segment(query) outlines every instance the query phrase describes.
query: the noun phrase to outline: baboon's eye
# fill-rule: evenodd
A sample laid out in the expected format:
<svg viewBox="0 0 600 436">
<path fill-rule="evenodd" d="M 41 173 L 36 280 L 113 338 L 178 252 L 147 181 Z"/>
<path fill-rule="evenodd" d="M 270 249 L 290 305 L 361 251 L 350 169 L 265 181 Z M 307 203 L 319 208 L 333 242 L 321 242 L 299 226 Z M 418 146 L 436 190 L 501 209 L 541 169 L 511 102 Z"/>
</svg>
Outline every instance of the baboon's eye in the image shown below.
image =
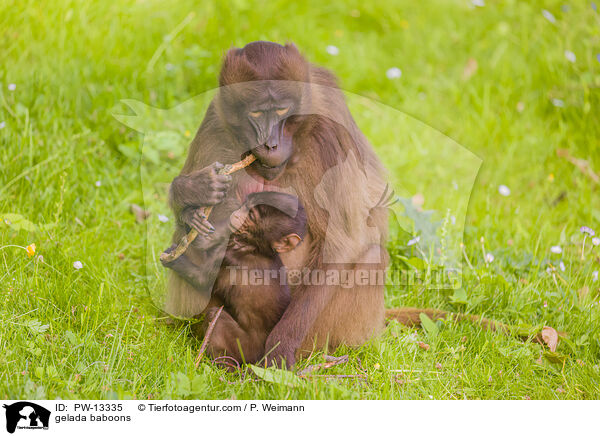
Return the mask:
<svg viewBox="0 0 600 436">
<path fill-rule="evenodd" d="M 253 112 L 249 112 L 249 115 L 254 118 L 257 118 L 261 116 L 262 114 L 262 112 L 260 111 L 251 111 Z"/>
<path fill-rule="evenodd" d="M 258 222 L 260 218 L 260 216 L 258 212 L 255 208 L 253 208 L 249 211 L 248 216 L 252 222 Z"/>
<path fill-rule="evenodd" d="M 276 111 L 277 115 L 282 116 L 286 114 L 289 111 L 289 107 L 285 107 L 287 108 L 282 108 L 276 109 Z"/>
</svg>

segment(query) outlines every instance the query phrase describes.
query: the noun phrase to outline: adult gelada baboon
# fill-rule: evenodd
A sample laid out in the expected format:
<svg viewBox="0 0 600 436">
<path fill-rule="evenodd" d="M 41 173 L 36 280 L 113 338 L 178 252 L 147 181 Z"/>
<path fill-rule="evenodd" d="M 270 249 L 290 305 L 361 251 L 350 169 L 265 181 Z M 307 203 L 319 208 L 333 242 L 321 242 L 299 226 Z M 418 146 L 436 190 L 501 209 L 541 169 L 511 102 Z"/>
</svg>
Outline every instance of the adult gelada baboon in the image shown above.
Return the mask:
<svg viewBox="0 0 600 436">
<path fill-rule="evenodd" d="M 308 231 L 306 239 L 294 250 L 280 256 L 287 269 L 323 272 L 311 275 L 309 280 L 291 280 L 291 302 L 268 337 L 265 345 L 270 363 L 293 365 L 298 355 L 315 347 L 362 344 L 382 329 L 385 317 L 382 276 L 389 260 L 383 244 L 387 233 L 387 211 L 385 207 L 376 207 L 385 189 L 382 165 L 352 117 L 333 74 L 306 61 L 293 44 L 282 45 L 260 41 L 227 51 L 219 77 L 219 88 L 191 145 L 182 172 L 172 182 L 169 200 L 178 220 L 173 239 L 175 243 L 191 228 L 215 233 L 213 237 L 196 239 L 185 254 L 192 261 L 201 262 L 203 250 L 209 250 L 223 241 L 221 234 L 226 227 L 230 215 L 251 192 L 277 190 L 294 192 L 307 211 Z M 170 274 L 166 310 L 178 316 L 193 316 L 202 312 L 208 301 L 207 294 L 198 291 L 177 274 Z M 219 163 L 235 163 L 250 152 L 258 159 L 245 170 L 229 176 L 218 175 Z M 201 207 L 214 206 L 209 222 L 202 214 Z M 352 286 L 342 283 L 332 272 L 352 278 Z"/>
</svg>

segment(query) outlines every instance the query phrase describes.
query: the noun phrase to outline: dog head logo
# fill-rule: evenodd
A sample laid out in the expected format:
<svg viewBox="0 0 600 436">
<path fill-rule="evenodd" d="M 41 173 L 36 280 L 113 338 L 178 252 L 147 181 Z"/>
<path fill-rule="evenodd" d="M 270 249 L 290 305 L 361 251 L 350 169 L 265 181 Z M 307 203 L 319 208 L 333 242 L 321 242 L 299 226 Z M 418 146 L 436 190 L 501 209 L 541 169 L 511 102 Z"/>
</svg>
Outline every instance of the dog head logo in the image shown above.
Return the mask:
<svg viewBox="0 0 600 436">
<path fill-rule="evenodd" d="M 4 405 L 6 416 L 6 428 L 9 433 L 14 433 L 17 428 L 22 429 L 48 429 L 50 416 L 51 412 L 43 407 L 34 403 L 22 401 L 24 402 L 17 402 L 10 405 Z"/>
</svg>

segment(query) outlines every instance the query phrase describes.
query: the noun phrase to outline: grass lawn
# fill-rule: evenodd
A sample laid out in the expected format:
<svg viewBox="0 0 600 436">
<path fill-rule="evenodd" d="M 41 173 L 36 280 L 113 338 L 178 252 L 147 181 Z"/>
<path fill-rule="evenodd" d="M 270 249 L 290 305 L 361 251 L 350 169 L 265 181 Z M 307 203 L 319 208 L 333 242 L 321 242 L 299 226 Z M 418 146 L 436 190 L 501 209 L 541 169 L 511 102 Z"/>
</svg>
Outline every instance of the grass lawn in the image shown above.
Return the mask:
<svg viewBox="0 0 600 436">
<path fill-rule="evenodd" d="M 600 248 L 580 231 L 581 225 L 600 231 L 600 184 L 593 176 L 600 173 L 600 13 L 590 1 L 488 1 L 480 8 L 465 0 L 393 1 L 378 5 L 365 2 L 205 2 L 179 1 L 167 5 L 157 1 L 82 2 L 57 0 L 45 8 L 35 1 L 6 0 L 0 3 L 0 150 L 0 230 L 0 398 L 69 399 L 155 398 L 274 399 L 600 399 Z M 386 304 L 431 307 L 486 316 L 534 332 L 546 325 L 567 333 L 554 354 L 545 345 L 483 330 L 469 322 L 439 322 L 425 330 L 406 328 L 392 322 L 380 338 L 357 349 L 337 349 L 336 356 L 349 354 L 349 362 L 316 374 L 361 374 L 360 378 L 311 377 L 285 385 L 224 372 L 206 360 L 197 370 L 193 364 L 200 344 L 186 330 L 165 325 L 151 295 L 161 281 L 155 258 L 160 249 L 147 238 L 148 227 L 157 228 L 159 241 L 170 232 L 172 222 L 161 223 L 158 215 L 169 216 L 163 189 L 180 167 L 185 148 L 204 115 L 184 103 L 216 87 L 220 58 L 227 48 L 259 39 L 294 42 L 309 59 L 336 72 L 359 124 L 384 161 L 400 197 L 424 200 L 423 209 L 434 211 L 432 221 L 457 222 L 437 230 L 449 233 L 447 251 L 463 263 L 462 287 L 447 291 L 389 283 Z M 139 127 L 146 135 L 119 122 L 113 114 L 134 114 L 122 101 L 129 98 L 157 108 L 172 110 L 174 122 Z M 130 204 L 142 204 L 152 213 L 145 224 L 136 223 Z M 389 247 L 395 265 L 399 265 L 406 243 L 395 237 Z M 142 144 L 154 153 L 139 172 Z M 297 368 L 325 361 L 318 351 Z M 588 164 L 586 171 L 566 159 L 566 153 Z M 30 258 L 24 248 L 34 243 L 37 251 Z M 388 78 L 393 67 L 401 69 L 401 77 Z"/>
</svg>

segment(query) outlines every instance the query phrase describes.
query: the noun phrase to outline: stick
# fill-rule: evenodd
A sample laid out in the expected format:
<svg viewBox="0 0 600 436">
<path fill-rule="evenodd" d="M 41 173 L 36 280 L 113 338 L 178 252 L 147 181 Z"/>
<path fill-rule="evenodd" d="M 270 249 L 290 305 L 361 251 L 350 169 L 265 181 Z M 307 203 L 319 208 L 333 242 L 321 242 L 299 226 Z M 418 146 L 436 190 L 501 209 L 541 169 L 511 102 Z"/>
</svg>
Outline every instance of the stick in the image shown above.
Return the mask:
<svg viewBox="0 0 600 436">
<path fill-rule="evenodd" d="M 307 374 L 298 376 L 301 378 L 320 378 L 329 379 L 357 379 L 365 381 L 366 376 L 363 374 Z"/>
<path fill-rule="evenodd" d="M 210 322 L 201 345 L 200 350 L 195 362 L 195 367 L 198 368 L 205 351 L 208 345 L 209 340 L 215 325 L 217 321 L 220 316 L 224 306 L 220 306 L 220 307 L 212 321 Z"/>
<path fill-rule="evenodd" d="M 187 234 L 183 236 L 176 248 L 170 252 L 165 252 L 161 253 L 160 260 L 167 263 L 175 260 L 183 254 L 198 235 L 198 232 L 192 228 Z M 246 158 L 236 163 L 224 166 L 218 173 L 221 175 L 229 175 L 248 166 L 256 160 L 256 158 L 253 154 L 249 154 Z M 208 218 L 213 208 L 212 206 L 203 208 L 204 215 Z"/>
<path fill-rule="evenodd" d="M 320 369 L 325 369 L 341 364 L 349 362 L 349 355 L 345 355 L 340 357 L 334 357 L 328 356 L 324 357 L 329 361 L 323 363 L 311 365 L 301 371 L 296 374 L 302 376 L 306 376 L 313 372 L 314 372 Z"/>
</svg>

